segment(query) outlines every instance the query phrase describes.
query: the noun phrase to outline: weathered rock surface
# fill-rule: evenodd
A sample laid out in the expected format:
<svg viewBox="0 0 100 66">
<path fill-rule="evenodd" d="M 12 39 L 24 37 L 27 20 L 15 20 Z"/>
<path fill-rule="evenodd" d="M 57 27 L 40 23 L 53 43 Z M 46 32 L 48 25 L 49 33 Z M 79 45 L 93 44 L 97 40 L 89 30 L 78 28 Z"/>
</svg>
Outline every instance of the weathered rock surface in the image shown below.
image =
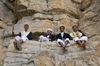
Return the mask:
<svg viewBox="0 0 100 66">
<path fill-rule="evenodd" d="M 5 37 L 3 44 L 1 44 L 5 47 L 7 47 L 11 44 L 10 43 L 9 41 L 13 38 L 11 37 L 7 37 L 6 39 Z"/>
<path fill-rule="evenodd" d="M 1 0 L 3 1 L 0 0 L 0 52 L 0 66 L 4 59 L 4 66 L 100 66 L 100 52 L 99 54 L 100 46 L 100 28 L 99 30 L 100 22 L 100 12 L 100 0 Z M 18 51 L 14 49 L 13 44 L 13 40 L 12 40 L 14 36 L 18 35 L 19 32 L 23 30 L 23 25 L 25 24 L 29 24 L 30 28 L 29 30 L 32 31 L 33 35 L 33 39 L 36 40 L 41 34 L 45 34 L 47 29 L 52 27 L 54 35 L 59 33 L 59 27 L 63 25 L 64 26 L 66 27 L 65 32 L 70 33 L 72 30 L 72 26 L 74 25 L 78 25 L 80 30 L 87 36 L 89 37 L 89 39 L 87 43 L 87 50 L 85 50 L 74 42 L 72 40 L 72 45 L 69 47 L 67 52 L 63 52 L 60 47 L 57 46 L 56 41 L 52 42 L 44 42 L 40 43 L 36 41 L 28 41 L 22 45 L 23 49 L 22 51 Z M 5 52 L 7 49 L 7 53 Z M 6 58 L 5 60 L 5 56 L 6 54 Z"/>
<path fill-rule="evenodd" d="M 11 26 L 7 26 L 4 30 L 3 38 L 4 37 L 8 37 L 13 35 L 13 25 L 9 25 Z"/>
<path fill-rule="evenodd" d="M 14 15 L 1 1 L 0 3 L 0 21 L 3 21 L 5 23 L 13 23 L 11 22 L 15 20 Z"/>
<path fill-rule="evenodd" d="M 77 42 L 71 41 L 71 44 L 72 42 L 71 46 L 67 47 L 68 49 L 68 51 L 66 52 L 63 51 L 61 47 L 59 47 L 56 43 L 56 41 L 52 42 L 40 42 L 42 43 L 35 41 L 27 41 L 27 42 L 22 44 L 22 49 L 23 47 L 22 51 L 19 51 L 15 49 L 13 44 L 13 40 L 11 40 L 10 45 L 8 48 L 6 55 L 6 58 L 4 62 L 4 66 L 17 66 L 15 65 L 22 66 L 35 66 L 33 65 L 38 66 L 79 66 L 77 65 L 84 66 L 88 66 L 92 65 L 95 66 L 99 66 L 100 64 L 99 65 L 100 61 L 100 54 L 98 53 L 100 49 L 99 47 L 100 43 L 100 41 L 97 41 L 92 38 L 92 39 L 87 42 L 87 50 L 86 50 L 78 45 L 78 44 L 75 43 Z M 100 39 L 100 35 L 98 38 Z M 96 38 L 98 37 L 93 37 Z M 91 42 L 93 43 L 90 43 Z M 13 60 L 10 60 L 11 59 Z"/>
<path fill-rule="evenodd" d="M 81 9 L 82 10 L 84 11 L 85 10 L 95 3 L 97 0 L 82 0 Z"/>
<path fill-rule="evenodd" d="M 59 27 L 63 25 L 64 26 L 66 27 L 65 31 L 69 33 L 72 31 L 72 25 L 77 25 L 78 23 L 78 19 L 72 18 L 72 19 L 65 14 L 64 16 L 64 14 L 58 15 L 52 15 L 54 16 L 50 15 L 47 15 L 39 13 L 37 13 L 32 16 L 23 17 L 22 19 L 17 22 L 18 23 L 14 25 L 14 35 L 18 35 L 20 31 L 25 30 L 23 29 L 24 25 L 25 24 L 29 24 L 30 28 L 28 29 L 34 33 L 39 32 L 47 32 L 45 31 L 49 28 L 53 29 L 53 33 L 56 34 L 60 33 L 59 32 Z"/>
<path fill-rule="evenodd" d="M 86 10 L 83 14 L 84 14 L 79 21 L 79 26 L 82 32 L 85 32 L 83 33 L 89 37 L 95 36 L 96 35 L 100 35 L 100 26 L 99 28 L 100 24 L 100 18 L 99 20 L 100 16 L 100 8 L 98 8 L 100 5 L 100 0 Z"/>
<path fill-rule="evenodd" d="M 16 12 L 15 12 L 19 19 L 26 15 L 31 15 L 35 13 L 36 12 L 40 12 L 50 14 L 48 13 L 54 14 L 58 14 L 55 12 L 59 12 L 59 14 L 62 13 L 67 13 L 76 18 L 79 18 L 78 14 L 79 16 L 78 11 L 79 11 L 77 5 L 75 4 L 70 0 L 40 0 L 42 1 L 38 0 L 33 0 L 35 1 L 31 0 L 26 1 L 22 0 L 16 0 L 15 3 L 16 3 L 15 6 Z M 23 14 L 24 13 L 26 14 Z"/>
</svg>

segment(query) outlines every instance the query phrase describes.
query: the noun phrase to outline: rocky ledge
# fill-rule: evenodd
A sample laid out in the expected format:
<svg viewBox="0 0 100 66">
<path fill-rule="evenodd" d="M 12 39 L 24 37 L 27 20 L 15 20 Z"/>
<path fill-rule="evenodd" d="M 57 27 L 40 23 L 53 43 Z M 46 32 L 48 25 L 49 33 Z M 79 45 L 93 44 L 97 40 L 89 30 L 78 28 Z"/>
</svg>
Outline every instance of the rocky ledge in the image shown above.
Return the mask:
<svg viewBox="0 0 100 66">
<path fill-rule="evenodd" d="M 61 47 L 59 47 L 56 43 L 56 41 L 52 42 L 45 42 L 31 41 L 27 41 L 27 42 L 22 44 L 22 49 L 23 47 L 22 51 L 19 51 L 14 48 L 13 41 L 15 40 L 11 40 L 6 55 L 6 59 L 4 61 L 4 66 L 100 66 L 100 55 L 99 51 L 100 47 L 99 43 L 100 43 L 99 41 L 95 41 L 92 37 L 92 39 L 89 39 L 87 43 L 87 47 L 86 51 L 83 47 L 80 47 L 76 42 L 72 41 L 70 42 L 72 43 L 71 46 L 67 47 L 68 49 L 68 51 L 66 52 L 63 51 Z M 99 38 L 100 40 L 100 37 Z"/>
</svg>

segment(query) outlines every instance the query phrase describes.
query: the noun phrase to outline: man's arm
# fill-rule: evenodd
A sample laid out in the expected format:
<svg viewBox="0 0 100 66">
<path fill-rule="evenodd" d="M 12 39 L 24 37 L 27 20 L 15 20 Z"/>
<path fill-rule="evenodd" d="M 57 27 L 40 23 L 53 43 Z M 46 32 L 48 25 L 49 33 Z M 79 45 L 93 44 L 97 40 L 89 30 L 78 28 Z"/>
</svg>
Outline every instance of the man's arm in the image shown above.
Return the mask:
<svg viewBox="0 0 100 66">
<path fill-rule="evenodd" d="M 55 37 L 58 39 L 60 39 L 59 34 Z"/>
<path fill-rule="evenodd" d="M 68 37 L 70 40 L 74 40 L 73 39 L 68 33 Z"/>
<path fill-rule="evenodd" d="M 32 40 L 32 33 L 31 31 L 27 37 L 29 40 Z"/>
<path fill-rule="evenodd" d="M 55 39 L 55 35 L 52 35 L 51 40 L 49 41 L 54 41 Z"/>
<path fill-rule="evenodd" d="M 21 36 L 21 31 L 19 34 L 20 38 Z"/>
</svg>

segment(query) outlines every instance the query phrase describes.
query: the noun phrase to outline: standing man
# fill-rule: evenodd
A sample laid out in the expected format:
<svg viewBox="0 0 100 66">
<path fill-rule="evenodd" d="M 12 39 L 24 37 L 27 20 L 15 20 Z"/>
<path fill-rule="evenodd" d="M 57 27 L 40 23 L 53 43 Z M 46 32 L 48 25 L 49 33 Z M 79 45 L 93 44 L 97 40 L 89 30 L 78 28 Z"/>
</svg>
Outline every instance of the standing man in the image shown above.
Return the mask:
<svg viewBox="0 0 100 66">
<path fill-rule="evenodd" d="M 51 29 L 47 29 L 47 35 L 41 35 L 39 38 L 39 42 L 48 41 L 54 41 L 55 39 L 55 35 L 51 33 L 54 31 Z"/>
<path fill-rule="evenodd" d="M 82 36 L 84 35 L 80 32 L 79 31 L 77 26 L 75 24 L 72 28 L 73 30 L 74 31 L 70 33 L 70 36 L 74 38 L 72 39 L 77 42 L 79 44 L 86 49 L 86 42 L 88 38 L 86 37 L 88 36 Z"/>
<path fill-rule="evenodd" d="M 71 45 L 70 40 L 72 40 L 71 36 L 68 34 L 64 32 L 65 28 L 64 26 L 60 26 L 60 30 L 61 34 L 60 32 L 57 36 L 57 42 L 58 46 L 61 46 L 62 48 L 62 50 L 68 51 L 67 50 L 66 46 L 70 46 Z"/>
<path fill-rule="evenodd" d="M 32 40 L 32 32 L 28 31 L 29 27 L 28 23 L 27 25 L 26 23 L 24 26 L 24 31 L 22 31 L 18 34 L 20 35 L 15 37 L 15 41 L 13 43 L 15 48 L 19 50 L 22 50 L 21 44 L 27 40 Z"/>
</svg>

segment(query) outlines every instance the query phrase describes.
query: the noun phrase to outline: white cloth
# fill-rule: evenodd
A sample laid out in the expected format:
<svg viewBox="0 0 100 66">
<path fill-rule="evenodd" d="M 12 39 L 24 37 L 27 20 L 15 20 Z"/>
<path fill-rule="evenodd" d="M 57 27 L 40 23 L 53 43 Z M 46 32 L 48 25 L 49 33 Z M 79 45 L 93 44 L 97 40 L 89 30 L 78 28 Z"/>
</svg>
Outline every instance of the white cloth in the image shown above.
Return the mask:
<svg viewBox="0 0 100 66">
<path fill-rule="evenodd" d="M 24 31 L 21 32 L 21 38 L 20 36 L 16 36 L 15 39 L 16 40 L 18 41 L 22 39 L 24 43 L 27 39 L 28 41 L 27 35 L 31 32 L 27 31 L 26 32 Z"/>
<path fill-rule="evenodd" d="M 87 41 L 88 39 L 88 37 L 87 36 L 83 36 L 80 38 L 77 37 L 72 39 L 75 41 L 81 40 L 82 41 L 83 40 Z"/>
<path fill-rule="evenodd" d="M 53 30 L 49 28 L 48 30 L 47 28 L 47 32 L 49 30 L 53 32 Z"/>
<path fill-rule="evenodd" d="M 64 32 L 62 32 L 61 35 L 62 39 L 64 35 Z"/>
<path fill-rule="evenodd" d="M 16 40 L 18 41 L 22 39 L 23 41 L 24 42 L 29 39 L 25 36 L 19 37 L 21 36 L 16 36 L 15 39 Z"/>
<path fill-rule="evenodd" d="M 70 36 L 73 37 L 74 37 L 72 32 L 71 34 L 70 32 Z M 77 32 L 74 32 L 76 35 L 77 37 Z M 79 32 L 81 36 L 83 35 L 81 34 L 83 33 Z"/>
<path fill-rule="evenodd" d="M 21 36 L 26 36 L 31 32 L 28 31 L 24 32 L 26 31 L 22 31 L 21 34 Z"/>
<path fill-rule="evenodd" d="M 69 39 L 68 37 L 67 39 L 64 40 L 66 41 L 60 40 L 62 39 L 57 39 L 57 42 L 58 46 L 62 46 L 58 43 L 61 42 L 62 42 L 64 46 L 65 44 L 65 42 L 68 41 L 69 43 L 65 46 L 70 46 L 71 44 L 70 40 Z"/>
<path fill-rule="evenodd" d="M 47 37 L 45 37 L 42 35 L 41 34 L 39 41 L 39 42 L 48 41 L 49 41 Z"/>
<path fill-rule="evenodd" d="M 50 35 L 47 35 L 47 37 L 48 39 Z"/>
</svg>

